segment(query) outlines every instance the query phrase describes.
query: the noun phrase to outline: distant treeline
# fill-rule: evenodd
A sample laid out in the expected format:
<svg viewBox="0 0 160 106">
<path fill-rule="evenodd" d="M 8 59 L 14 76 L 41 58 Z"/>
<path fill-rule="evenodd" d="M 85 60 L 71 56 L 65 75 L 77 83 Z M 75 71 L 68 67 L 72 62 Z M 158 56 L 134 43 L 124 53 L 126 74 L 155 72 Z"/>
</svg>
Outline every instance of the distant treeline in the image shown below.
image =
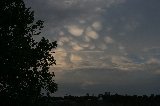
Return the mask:
<svg viewBox="0 0 160 106">
<path fill-rule="evenodd" d="M 97 96 L 93 96 L 95 95 L 90 96 L 89 94 L 86 94 L 86 96 L 72 96 L 70 95 L 62 97 L 56 97 L 44 96 L 39 99 L 39 101 L 37 105 L 42 106 L 160 106 L 160 95 L 156 95 L 152 94 L 149 96 L 145 95 L 141 96 L 135 95 L 132 96 L 128 95 L 121 95 L 117 94 L 111 95 L 110 92 L 105 92 L 105 94 L 100 94 Z"/>
</svg>

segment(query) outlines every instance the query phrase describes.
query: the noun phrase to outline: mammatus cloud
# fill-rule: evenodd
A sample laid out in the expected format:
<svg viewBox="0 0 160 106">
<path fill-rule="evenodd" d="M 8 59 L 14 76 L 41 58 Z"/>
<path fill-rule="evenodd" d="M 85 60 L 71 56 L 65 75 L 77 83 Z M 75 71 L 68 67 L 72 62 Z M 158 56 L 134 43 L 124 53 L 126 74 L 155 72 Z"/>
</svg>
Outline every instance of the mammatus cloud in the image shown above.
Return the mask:
<svg viewBox="0 0 160 106">
<path fill-rule="evenodd" d="M 137 27 L 142 26 L 143 12 L 142 14 L 132 7 L 130 10 L 125 8 L 128 8 L 128 5 L 130 5 L 130 1 L 126 0 L 62 0 L 56 1 L 50 0 L 44 1 L 41 0 L 37 1 L 33 1 L 38 5 L 32 7 L 38 7 L 43 3 L 44 8 L 39 11 L 41 12 L 36 11 L 38 15 L 44 17 L 46 20 L 46 24 L 49 29 L 46 29 L 45 33 L 50 35 L 47 37 L 51 39 L 56 38 L 59 46 L 56 51 L 56 56 L 57 63 L 59 68 L 65 69 L 67 67 L 72 69 L 72 67 L 77 68 L 82 67 L 99 67 L 99 66 L 108 68 L 109 67 L 126 70 L 139 69 L 141 65 L 153 63 L 157 62 L 158 64 L 159 59 L 151 56 L 140 56 L 145 58 L 145 60 L 139 64 L 135 62 L 139 59 L 133 61 L 128 55 L 130 55 L 130 50 L 138 52 L 134 49 L 139 47 L 135 46 L 131 46 L 136 44 L 136 42 L 144 47 L 146 43 L 138 39 L 131 36 L 139 35 Z M 76 55 L 81 57 L 81 62 L 79 62 L 75 65 L 73 61 Z M 131 12 L 137 13 L 133 16 Z M 132 32 L 136 31 L 137 34 Z M 141 41 L 142 45 L 138 42 Z M 128 39 L 134 39 L 129 41 Z"/>
<path fill-rule="evenodd" d="M 91 29 L 93 28 L 88 27 L 86 30 L 85 35 L 86 33 L 86 36 L 92 39 L 97 39 L 99 36 L 97 32 L 93 30 Z"/>
<path fill-rule="evenodd" d="M 74 43 L 71 43 L 72 48 L 73 50 L 78 51 L 83 50 L 83 47 L 79 46 L 79 44 L 72 42 Z"/>
<path fill-rule="evenodd" d="M 114 42 L 114 41 L 111 37 L 107 36 L 104 38 L 105 43 L 110 44 Z"/>
<path fill-rule="evenodd" d="M 64 44 L 69 42 L 71 40 L 67 37 L 60 37 L 58 43 L 58 45 L 63 46 Z"/>
<path fill-rule="evenodd" d="M 73 26 L 68 26 L 68 33 L 69 31 L 71 35 L 72 34 L 74 36 L 81 36 L 83 34 L 84 30 L 83 29 L 78 27 L 79 26 L 71 25 Z"/>
<path fill-rule="evenodd" d="M 45 23 L 45 29 L 42 31 L 45 36 L 51 40 L 58 40 L 58 46 L 55 52 L 56 66 L 51 67 L 51 71 L 54 71 L 56 74 L 56 78 L 60 86 L 60 92 L 65 92 L 62 94 L 69 92 L 77 94 L 77 92 L 85 93 L 90 91 L 97 92 L 105 91 L 106 89 L 117 92 L 130 92 L 134 93 L 159 92 L 156 90 L 160 88 L 158 83 L 160 79 L 158 78 L 160 74 L 160 55 L 159 40 L 160 26 L 159 22 L 160 16 L 159 0 L 153 0 L 152 1 L 146 0 L 80 0 L 36 0 L 32 1 L 27 1 L 28 5 L 33 7 L 33 10 L 35 10 L 35 16 L 39 19 L 44 19 Z"/>
<path fill-rule="evenodd" d="M 92 25 L 92 26 L 94 29 L 94 30 L 98 31 L 102 30 L 102 25 L 98 20 L 96 23 L 95 21 Z"/>
<path fill-rule="evenodd" d="M 130 58 L 125 47 L 117 41 L 113 39 L 111 35 L 104 35 L 94 28 L 95 26 L 99 28 L 104 29 L 103 28 L 102 24 L 96 22 L 92 22 L 92 23 L 82 27 L 77 24 L 78 25 L 73 24 L 72 26 L 71 23 L 68 27 L 64 27 L 64 32 L 60 31 L 59 34 L 60 36 L 58 40 L 59 42 L 59 46 L 64 49 L 63 50 L 62 52 L 64 52 L 65 56 L 62 56 L 62 53 L 57 52 L 56 58 L 58 59 L 57 62 L 60 65 L 57 67 L 64 69 L 64 70 L 69 68 L 70 70 L 78 68 L 77 69 L 81 68 L 96 67 L 94 68 L 99 67 L 116 69 L 128 71 L 136 70 L 141 70 L 145 69 L 145 65 L 152 63 L 158 63 L 159 65 L 159 60 L 155 58 L 151 58 L 151 56 L 147 57 L 144 58 L 147 59 L 143 62 L 136 62 Z M 146 53 L 150 50 L 145 50 Z M 66 59 L 61 59 L 61 58 L 65 58 Z"/>
</svg>

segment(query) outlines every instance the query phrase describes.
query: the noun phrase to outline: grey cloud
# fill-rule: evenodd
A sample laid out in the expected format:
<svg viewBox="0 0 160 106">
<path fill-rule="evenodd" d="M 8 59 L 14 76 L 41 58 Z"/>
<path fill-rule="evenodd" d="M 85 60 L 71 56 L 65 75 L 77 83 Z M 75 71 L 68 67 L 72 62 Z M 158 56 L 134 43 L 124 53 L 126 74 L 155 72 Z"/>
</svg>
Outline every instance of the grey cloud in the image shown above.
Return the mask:
<svg viewBox="0 0 160 106">
<path fill-rule="evenodd" d="M 96 93 L 96 94 L 106 91 L 110 91 L 116 93 L 120 93 L 139 94 L 143 94 L 143 93 L 147 94 L 154 93 L 158 93 L 157 89 L 160 87 L 159 84 L 159 77 L 156 75 L 155 75 L 149 71 L 145 70 L 146 71 L 141 71 L 127 72 L 127 73 L 123 71 L 114 69 L 94 69 L 88 68 L 90 69 L 82 69 L 71 71 L 72 70 L 63 72 L 63 77 L 60 81 L 59 84 L 64 87 L 61 87 L 59 92 L 57 92 L 57 94 L 64 90 L 67 92 L 68 92 L 75 95 L 81 95 L 85 94 L 83 92 L 88 93 L 86 92 L 92 93 Z M 73 92 L 75 91 L 76 89 L 76 92 Z M 80 94 L 78 93 L 81 92 Z"/>
<path fill-rule="evenodd" d="M 59 93 L 64 92 L 74 93 L 81 92 L 80 94 L 88 92 L 92 87 L 92 91 L 98 92 L 105 91 L 105 89 L 111 90 L 114 92 L 120 92 L 122 93 L 126 91 L 130 93 L 141 93 L 158 92 L 159 86 L 158 82 L 160 79 L 158 78 L 159 72 L 160 64 L 155 63 L 154 63 L 154 59 L 160 60 L 159 49 L 160 43 L 159 41 L 160 25 L 159 21 L 160 17 L 160 10 L 159 6 L 160 2 L 159 0 L 45 0 L 35 0 L 31 1 L 27 1 L 27 5 L 32 7 L 33 11 L 34 9 L 36 18 L 41 19 L 45 21 L 45 28 L 42 32 L 42 37 L 44 33 L 44 35 L 51 40 L 58 40 L 59 45 L 58 48 L 64 49 L 64 53 L 56 54 L 60 56 L 57 60 L 58 64 L 63 65 L 66 69 L 66 70 L 55 68 L 55 70 L 63 70 L 56 73 L 57 80 L 60 85 Z M 73 60 L 73 54 L 80 56 L 81 57 L 74 57 L 74 59 L 83 59 L 83 60 L 76 62 L 71 61 L 71 55 Z M 116 64 L 113 60 L 113 56 L 117 58 L 116 62 Z M 69 26 L 77 26 L 69 30 Z M 128 71 L 121 70 L 125 67 Z M 99 26 L 94 23 L 98 22 Z M 121 60 L 120 57 L 125 57 Z M 129 60 L 131 61 L 124 61 Z"/>
<path fill-rule="evenodd" d="M 135 51 L 142 51 L 140 50 L 144 48 L 144 46 L 152 47 L 153 46 L 159 46 L 160 44 L 158 41 L 158 39 L 160 39 L 158 35 L 160 30 L 159 31 L 160 26 L 159 22 L 160 14 L 158 11 L 160 10 L 159 5 L 160 4 L 158 0 L 148 1 L 150 0 L 137 0 L 131 1 L 133 0 L 127 0 L 126 3 L 125 3 L 114 8 L 110 8 L 105 15 L 106 19 L 109 19 L 105 21 L 111 26 L 113 30 L 112 30 L 111 34 L 115 36 L 113 37 L 118 40 L 124 45 L 127 47 L 128 51 L 134 52 Z M 133 30 L 126 29 L 127 27 L 131 29 L 132 29 Z"/>
<path fill-rule="evenodd" d="M 91 16 L 93 18 L 97 16 L 100 16 L 101 13 L 97 13 L 95 10 L 98 8 L 100 9 L 104 9 L 104 10 L 115 4 L 123 3 L 125 1 L 123 0 L 45 0 L 47 1 L 39 0 L 33 0 L 35 1 L 31 1 L 27 2 L 28 6 L 32 6 L 35 11 L 35 15 L 42 18 L 43 19 L 48 23 L 56 23 L 58 20 L 59 24 L 65 21 L 65 22 L 69 21 L 73 21 L 73 19 L 81 17 L 85 19 L 85 20 Z M 67 3 L 67 2 L 69 3 L 70 1 L 71 5 L 69 7 Z M 71 3 L 72 2 L 74 3 Z"/>
<path fill-rule="evenodd" d="M 139 52 L 145 47 L 149 48 L 155 46 L 159 46 L 160 44 L 158 40 L 159 26 L 158 21 L 160 17 L 158 10 L 160 10 L 159 5 L 159 1 L 155 0 L 151 1 L 147 0 L 137 0 L 133 1 L 129 0 L 60 0 L 56 1 L 50 0 L 45 1 L 41 0 L 36 0 L 31 2 L 30 0 L 27 4 L 32 6 L 35 11 L 36 16 L 46 20 L 46 28 L 44 31 L 45 35 L 49 35 L 47 37 L 51 39 L 55 39 L 59 40 L 59 32 L 61 31 L 65 32 L 63 36 L 73 38 L 69 42 L 74 41 L 74 42 L 78 43 L 72 47 L 68 45 L 67 46 L 68 42 L 65 42 L 62 47 L 72 51 L 72 49 L 77 50 L 84 50 L 92 49 L 94 53 L 97 50 L 101 50 L 105 51 L 106 55 L 112 54 L 116 55 L 120 55 L 129 54 L 130 57 L 133 52 L 138 55 L 140 54 Z M 93 34 L 93 38 L 97 38 L 94 40 L 88 37 L 87 39 L 90 39 L 89 44 L 88 42 L 89 47 L 83 47 L 79 44 L 85 43 L 84 42 L 82 37 L 77 38 L 72 36 L 68 31 L 65 26 L 69 25 L 73 25 L 82 26 L 85 32 L 87 27 L 91 27 L 92 23 L 96 22 L 99 21 L 102 23 L 102 31 L 95 31 L 95 33 L 89 33 L 89 36 Z M 153 53 L 154 52 L 144 53 L 144 56 L 138 56 L 136 60 L 132 58 L 136 62 L 141 61 L 141 63 L 147 61 L 146 57 L 147 58 L 155 57 L 159 59 L 160 58 Z M 117 44 L 108 45 L 103 42 L 104 38 L 109 35 L 115 40 Z M 118 50 L 118 44 L 122 44 L 125 48 L 125 50 Z M 85 22 L 81 25 L 78 21 L 81 17 Z M 97 8 L 105 10 L 102 12 L 97 12 L 95 11 Z M 94 58 L 99 55 L 98 54 L 95 55 L 90 56 Z M 74 34 L 79 34 L 83 31 L 79 32 L 74 32 Z M 145 56 L 146 53 L 150 56 Z M 106 42 L 112 42 L 109 40 Z M 104 54 L 99 54 L 104 56 Z M 146 59 L 141 59 L 143 57 Z M 103 61 L 106 62 L 108 61 Z"/>
</svg>

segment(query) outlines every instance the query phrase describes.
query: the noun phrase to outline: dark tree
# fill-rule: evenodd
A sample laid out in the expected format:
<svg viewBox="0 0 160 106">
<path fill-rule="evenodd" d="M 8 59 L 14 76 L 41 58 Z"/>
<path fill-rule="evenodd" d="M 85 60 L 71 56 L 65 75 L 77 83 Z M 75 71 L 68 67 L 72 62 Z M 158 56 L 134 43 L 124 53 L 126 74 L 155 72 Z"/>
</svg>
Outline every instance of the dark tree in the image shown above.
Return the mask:
<svg viewBox="0 0 160 106">
<path fill-rule="evenodd" d="M 51 51 L 57 47 L 57 45 L 56 41 L 54 42 L 49 42 L 49 40 L 43 37 L 39 42 L 34 40 L 33 37 L 40 34 L 40 31 L 43 27 L 43 21 L 39 20 L 35 21 L 34 17 L 34 13 L 30 8 L 26 8 L 25 4 L 24 4 L 23 0 L 0 0 L 0 92 L 1 102 L 4 102 L 8 100 L 10 101 L 12 100 L 20 103 L 21 102 L 35 102 L 38 97 L 39 97 L 41 93 L 41 89 L 44 89 L 49 92 L 54 93 L 57 89 L 57 85 L 54 80 L 53 77 L 54 77 L 54 73 L 49 72 L 49 67 L 54 64 L 55 64 L 55 60 L 51 52 Z"/>
</svg>

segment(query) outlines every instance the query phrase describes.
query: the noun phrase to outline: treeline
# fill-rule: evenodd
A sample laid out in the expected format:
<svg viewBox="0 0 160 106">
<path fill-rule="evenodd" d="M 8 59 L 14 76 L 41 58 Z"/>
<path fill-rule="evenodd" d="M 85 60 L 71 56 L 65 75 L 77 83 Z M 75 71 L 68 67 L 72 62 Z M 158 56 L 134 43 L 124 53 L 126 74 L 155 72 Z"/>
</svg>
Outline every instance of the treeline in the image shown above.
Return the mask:
<svg viewBox="0 0 160 106">
<path fill-rule="evenodd" d="M 106 94 L 100 94 L 97 96 L 92 95 L 91 97 L 88 93 L 86 96 L 72 96 L 70 95 L 62 97 L 51 97 L 43 96 L 40 100 L 38 104 L 40 105 L 38 106 L 160 106 L 160 95 L 156 95 L 152 94 L 149 96 L 145 95 L 141 96 L 135 95 L 132 96 L 128 95 L 122 95 L 116 94 L 112 95 L 108 92 L 104 93 Z"/>
</svg>

